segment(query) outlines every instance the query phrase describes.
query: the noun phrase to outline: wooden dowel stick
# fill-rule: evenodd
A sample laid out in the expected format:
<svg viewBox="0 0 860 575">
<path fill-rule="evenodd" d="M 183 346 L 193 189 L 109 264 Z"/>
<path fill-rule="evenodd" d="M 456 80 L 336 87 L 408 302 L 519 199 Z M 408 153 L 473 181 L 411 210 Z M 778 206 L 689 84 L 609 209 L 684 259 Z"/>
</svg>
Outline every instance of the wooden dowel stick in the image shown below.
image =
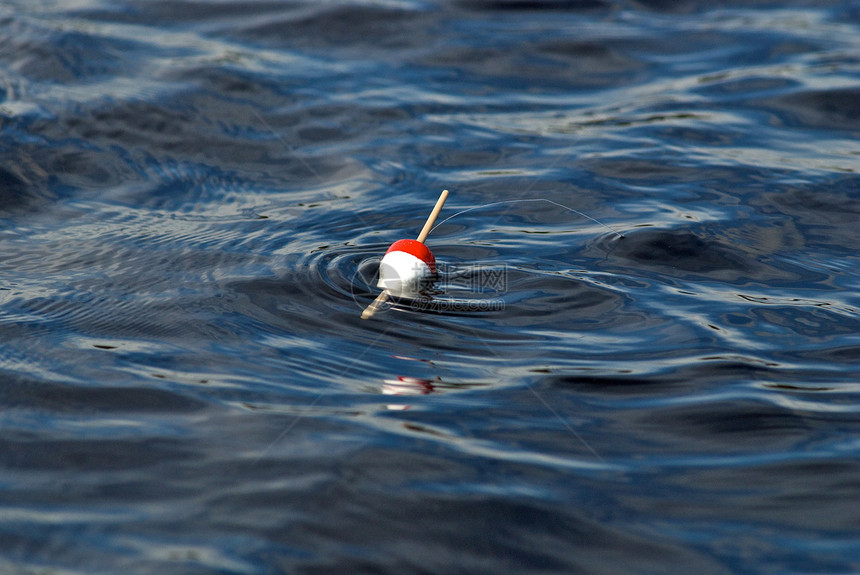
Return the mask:
<svg viewBox="0 0 860 575">
<path fill-rule="evenodd" d="M 432 228 L 448 196 L 448 190 L 443 190 L 432 211 L 420 233 L 416 240 L 419 242 L 424 243 Z"/>
<path fill-rule="evenodd" d="M 388 289 L 384 289 L 370 305 L 365 308 L 361 315 L 361 319 L 367 319 L 373 316 L 376 312 L 388 299 L 390 294 Z"/>
<path fill-rule="evenodd" d="M 417 239 L 418 242 L 424 243 L 432 228 L 448 196 L 448 190 L 443 190 L 432 211 L 420 233 Z M 365 308 L 361 315 L 361 319 L 367 319 L 373 316 L 388 299 L 391 293 L 385 288 L 370 305 Z"/>
</svg>

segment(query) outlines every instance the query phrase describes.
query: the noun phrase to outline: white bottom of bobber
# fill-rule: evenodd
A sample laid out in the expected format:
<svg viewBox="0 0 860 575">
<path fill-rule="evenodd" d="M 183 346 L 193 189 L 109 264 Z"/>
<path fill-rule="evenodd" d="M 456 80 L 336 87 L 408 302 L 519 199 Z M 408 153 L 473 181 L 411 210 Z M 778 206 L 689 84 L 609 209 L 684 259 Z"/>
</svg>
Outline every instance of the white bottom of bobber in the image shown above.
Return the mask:
<svg viewBox="0 0 860 575">
<path fill-rule="evenodd" d="M 387 290 L 395 297 L 407 297 L 416 295 L 426 284 L 432 276 L 432 271 L 426 262 L 415 256 L 406 252 L 394 251 L 386 254 L 380 262 L 378 287 Z"/>
</svg>

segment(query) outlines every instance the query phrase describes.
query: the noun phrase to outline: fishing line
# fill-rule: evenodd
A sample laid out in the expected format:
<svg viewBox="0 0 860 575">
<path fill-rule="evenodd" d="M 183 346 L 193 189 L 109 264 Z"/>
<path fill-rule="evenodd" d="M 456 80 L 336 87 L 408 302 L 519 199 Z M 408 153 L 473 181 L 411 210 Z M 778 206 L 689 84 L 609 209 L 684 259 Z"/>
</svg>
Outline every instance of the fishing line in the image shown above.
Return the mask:
<svg viewBox="0 0 860 575">
<path fill-rule="evenodd" d="M 625 236 L 610 226 L 584 213 L 573 208 L 546 198 L 529 198 L 527 199 L 519 199 L 499 201 L 468 208 L 458 212 L 444 219 L 435 225 L 431 230 L 431 232 L 449 220 L 462 214 L 479 209 L 501 205 L 531 202 L 546 202 L 567 210 L 587 219 L 605 228 L 623 240 Z"/>
</svg>

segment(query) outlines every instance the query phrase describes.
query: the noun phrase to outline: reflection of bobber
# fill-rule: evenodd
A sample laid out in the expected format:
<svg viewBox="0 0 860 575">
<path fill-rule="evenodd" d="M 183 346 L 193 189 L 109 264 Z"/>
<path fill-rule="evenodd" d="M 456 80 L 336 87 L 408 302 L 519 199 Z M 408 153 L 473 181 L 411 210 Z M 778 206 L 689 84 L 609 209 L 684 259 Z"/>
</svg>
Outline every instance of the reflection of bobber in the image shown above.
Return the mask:
<svg viewBox="0 0 860 575">
<path fill-rule="evenodd" d="M 391 379 L 383 380 L 383 384 L 382 393 L 386 395 L 424 395 L 433 393 L 435 389 L 432 381 L 427 379 L 404 376 L 398 376 L 398 379 Z"/>
<path fill-rule="evenodd" d="M 430 394 L 434 392 L 434 388 L 433 384 L 430 380 L 403 376 L 399 376 L 396 380 L 388 379 L 383 381 L 382 393 L 385 395 L 409 396 Z M 393 410 L 406 410 L 412 407 L 408 404 L 388 404 L 386 409 Z"/>
<path fill-rule="evenodd" d="M 431 229 L 448 196 L 448 190 L 443 190 L 421 232 L 416 240 L 400 240 L 391 245 L 380 263 L 378 287 L 384 288 L 382 292 L 362 313 L 362 319 L 366 319 L 372 316 L 391 294 L 400 297 L 416 294 L 424 283 L 430 280 L 435 274 L 435 259 L 431 251 L 423 244 Z"/>
</svg>

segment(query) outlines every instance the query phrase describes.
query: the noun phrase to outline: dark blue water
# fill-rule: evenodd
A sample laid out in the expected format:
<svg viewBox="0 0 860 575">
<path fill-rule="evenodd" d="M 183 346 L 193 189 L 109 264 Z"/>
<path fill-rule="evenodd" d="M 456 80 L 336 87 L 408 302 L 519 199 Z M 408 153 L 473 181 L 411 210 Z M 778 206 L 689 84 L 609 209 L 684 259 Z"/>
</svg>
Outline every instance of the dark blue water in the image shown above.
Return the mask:
<svg viewBox="0 0 860 575">
<path fill-rule="evenodd" d="M 860 8 L 854 1 L 443 1 L 361 2 L 14 0 L 0 6 L 0 572 L 5 574 L 546 573 L 860 573 L 860 175 Z M 440 225 L 428 239 L 443 272 L 426 300 L 400 301 L 365 322 L 358 315 L 376 296 L 375 265 L 392 240 L 416 236 L 442 188 L 452 191 L 442 217 L 479 206 Z M 623 233 L 624 238 L 580 215 L 538 198 L 569 206 Z"/>
</svg>

